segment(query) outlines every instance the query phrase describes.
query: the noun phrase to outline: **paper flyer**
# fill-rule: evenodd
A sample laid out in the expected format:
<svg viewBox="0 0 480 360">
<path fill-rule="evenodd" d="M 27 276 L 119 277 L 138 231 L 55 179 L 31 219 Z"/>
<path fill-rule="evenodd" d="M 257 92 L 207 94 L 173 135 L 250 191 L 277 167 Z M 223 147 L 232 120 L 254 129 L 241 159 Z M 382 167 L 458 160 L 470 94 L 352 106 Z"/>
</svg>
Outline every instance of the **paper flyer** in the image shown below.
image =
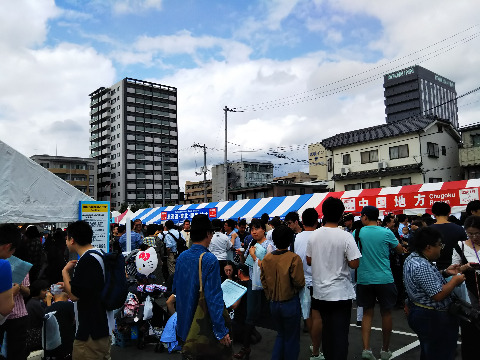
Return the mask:
<svg viewBox="0 0 480 360">
<path fill-rule="evenodd" d="M 232 306 L 236 302 L 247 292 L 247 288 L 231 280 L 228 279 L 223 282 L 221 286 L 223 293 L 223 299 L 226 307 L 228 308 Z"/>
<path fill-rule="evenodd" d="M 30 270 L 32 266 L 33 265 L 20 259 L 14 256 L 11 256 L 8 260 L 11 266 L 12 274 L 12 282 L 14 283 L 21 284 L 27 274 Z"/>
</svg>

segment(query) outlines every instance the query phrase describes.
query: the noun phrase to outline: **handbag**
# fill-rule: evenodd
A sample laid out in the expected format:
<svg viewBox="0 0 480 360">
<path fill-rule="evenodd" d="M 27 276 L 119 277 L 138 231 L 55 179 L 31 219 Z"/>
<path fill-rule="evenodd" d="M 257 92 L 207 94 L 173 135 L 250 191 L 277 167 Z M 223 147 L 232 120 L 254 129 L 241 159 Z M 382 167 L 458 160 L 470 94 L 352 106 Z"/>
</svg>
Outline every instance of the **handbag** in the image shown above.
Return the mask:
<svg viewBox="0 0 480 360">
<path fill-rule="evenodd" d="M 468 322 L 475 326 L 480 331 L 480 311 L 476 309 L 470 304 L 460 299 L 455 296 L 452 296 L 452 300 L 453 300 L 448 309 L 448 313 L 457 317 L 462 321 Z"/>
<path fill-rule="evenodd" d="M 232 347 L 222 345 L 213 333 L 213 328 L 203 290 L 201 263 L 204 253 L 202 253 L 199 260 L 199 297 L 198 302 L 191 326 L 184 344 L 182 348 L 182 352 L 185 357 L 194 359 L 197 357 L 208 358 L 212 360 L 231 360 L 232 356 Z M 231 321 L 224 305 L 223 316 L 226 326 L 230 331 L 230 325 Z"/>
</svg>

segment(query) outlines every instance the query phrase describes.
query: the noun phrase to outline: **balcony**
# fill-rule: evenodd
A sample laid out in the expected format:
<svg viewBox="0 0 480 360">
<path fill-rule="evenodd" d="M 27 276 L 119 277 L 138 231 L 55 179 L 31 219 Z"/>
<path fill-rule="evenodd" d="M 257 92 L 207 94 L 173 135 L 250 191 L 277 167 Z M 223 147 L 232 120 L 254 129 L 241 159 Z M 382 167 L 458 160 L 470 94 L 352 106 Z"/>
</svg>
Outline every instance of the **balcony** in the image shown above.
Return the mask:
<svg viewBox="0 0 480 360">
<path fill-rule="evenodd" d="M 467 147 L 459 149 L 459 152 L 460 166 L 466 167 L 467 166 L 473 166 L 480 165 L 480 147 Z"/>
</svg>

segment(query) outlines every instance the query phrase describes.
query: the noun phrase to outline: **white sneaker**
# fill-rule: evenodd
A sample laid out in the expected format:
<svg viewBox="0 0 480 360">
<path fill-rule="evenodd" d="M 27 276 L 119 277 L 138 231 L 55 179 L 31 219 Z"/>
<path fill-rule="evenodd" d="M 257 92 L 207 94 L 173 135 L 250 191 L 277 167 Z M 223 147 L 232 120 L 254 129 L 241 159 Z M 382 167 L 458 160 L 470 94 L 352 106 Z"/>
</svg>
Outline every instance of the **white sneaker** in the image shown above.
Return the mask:
<svg viewBox="0 0 480 360">
<path fill-rule="evenodd" d="M 389 360 L 392 356 L 392 352 L 387 350 L 388 351 L 385 351 L 381 350 L 380 354 L 381 360 Z"/>
<path fill-rule="evenodd" d="M 374 356 L 372 351 L 370 350 L 364 350 L 363 349 L 361 358 L 364 359 L 372 360 L 376 360 L 375 356 Z"/>
<path fill-rule="evenodd" d="M 322 352 L 321 353 L 320 351 L 318 356 L 311 355 L 310 360 L 325 360 L 325 358 Z M 310 352 L 313 353 L 313 345 L 310 345 Z"/>
</svg>

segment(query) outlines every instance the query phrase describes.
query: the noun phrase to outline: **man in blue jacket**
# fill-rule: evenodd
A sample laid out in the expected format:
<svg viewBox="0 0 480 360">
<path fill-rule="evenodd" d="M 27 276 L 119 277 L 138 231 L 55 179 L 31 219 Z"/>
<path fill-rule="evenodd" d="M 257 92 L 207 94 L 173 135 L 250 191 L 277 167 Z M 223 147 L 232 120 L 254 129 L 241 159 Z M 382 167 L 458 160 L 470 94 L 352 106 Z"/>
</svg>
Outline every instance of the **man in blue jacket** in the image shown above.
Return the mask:
<svg viewBox="0 0 480 360">
<path fill-rule="evenodd" d="M 198 303 L 199 293 L 199 278 L 198 265 L 201 254 L 204 253 L 202 260 L 202 282 L 209 315 L 212 322 L 212 331 L 215 337 L 222 345 L 231 349 L 231 340 L 223 316 L 224 305 L 220 274 L 219 263 L 216 257 L 208 251 L 208 247 L 213 236 L 213 227 L 207 215 L 199 214 L 193 218 L 191 226 L 191 237 L 192 245 L 190 249 L 183 252 L 177 259 L 174 278 L 173 289 L 173 293 L 176 294 L 177 324 L 177 333 L 181 340 L 185 342 L 193 320 L 195 311 Z M 185 360 L 193 358 L 184 355 Z"/>
</svg>

